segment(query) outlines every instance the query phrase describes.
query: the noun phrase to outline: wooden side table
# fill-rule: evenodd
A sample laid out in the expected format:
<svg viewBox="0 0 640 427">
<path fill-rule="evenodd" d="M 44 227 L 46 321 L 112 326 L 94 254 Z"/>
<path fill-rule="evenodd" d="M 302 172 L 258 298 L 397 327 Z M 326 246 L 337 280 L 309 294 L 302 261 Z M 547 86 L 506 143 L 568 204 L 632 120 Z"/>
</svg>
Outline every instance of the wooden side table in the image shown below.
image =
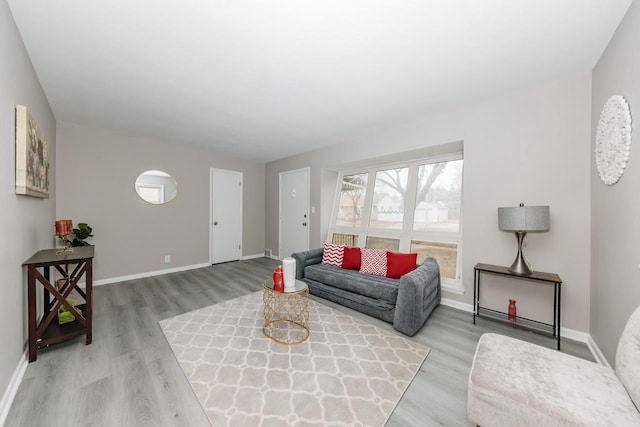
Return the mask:
<svg viewBox="0 0 640 427">
<path fill-rule="evenodd" d="M 94 256 L 94 246 L 75 247 L 72 253 L 66 252 L 56 249 L 41 250 L 22 264 L 28 268 L 28 285 L 29 362 L 35 361 L 37 357 L 37 349 L 65 341 L 78 336 L 86 335 L 86 346 L 92 343 L 92 263 Z M 42 320 L 37 324 L 36 293 L 36 282 L 43 286 L 44 298 L 44 306 Z M 62 306 L 75 315 L 75 321 L 60 325 L 57 319 L 58 311 Z M 77 305 L 81 312 L 77 312 L 67 299 L 73 290 L 77 291 L 85 299 L 85 304 Z M 60 289 L 52 283 L 50 275 L 50 267 L 54 267 L 66 281 L 65 285 Z M 85 276 L 85 292 L 79 287 L 78 281 Z M 69 266 L 73 267 L 69 273 Z"/>
<path fill-rule="evenodd" d="M 503 276 L 517 279 L 545 283 L 554 286 L 553 317 L 553 323 L 551 324 L 517 316 L 515 322 L 510 322 L 515 326 L 524 328 L 531 331 L 553 336 L 557 341 L 557 349 L 560 350 L 561 292 L 561 287 L 562 281 L 557 274 L 534 271 L 531 275 L 526 275 L 510 272 L 508 267 L 479 263 L 474 268 L 474 308 L 473 323 L 476 324 L 476 318 L 481 316 L 495 320 L 508 322 L 508 314 L 480 306 L 481 274 L 484 273 Z"/>
</svg>

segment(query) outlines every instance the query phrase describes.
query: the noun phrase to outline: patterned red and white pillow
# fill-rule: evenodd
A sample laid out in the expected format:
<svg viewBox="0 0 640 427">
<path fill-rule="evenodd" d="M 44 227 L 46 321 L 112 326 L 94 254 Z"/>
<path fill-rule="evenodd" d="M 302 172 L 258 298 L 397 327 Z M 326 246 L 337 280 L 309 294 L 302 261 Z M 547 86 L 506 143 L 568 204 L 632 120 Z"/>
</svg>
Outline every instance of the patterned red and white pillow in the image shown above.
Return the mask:
<svg viewBox="0 0 640 427">
<path fill-rule="evenodd" d="M 323 251 L 322 264 L 331 265 L 341 267 L 342 265 L 344 254 L 344 249 L 345 245 L 338 245 L 324 242 L 323 247 L 324 247 Z"/>
<path fill-rule="evenodd" d="M 387 270 L 387 251 L 384 249 L 379 249 L 361 248 L 361 268 L 358 272 L 375 275 L 386 276 Z"/>
</svg>

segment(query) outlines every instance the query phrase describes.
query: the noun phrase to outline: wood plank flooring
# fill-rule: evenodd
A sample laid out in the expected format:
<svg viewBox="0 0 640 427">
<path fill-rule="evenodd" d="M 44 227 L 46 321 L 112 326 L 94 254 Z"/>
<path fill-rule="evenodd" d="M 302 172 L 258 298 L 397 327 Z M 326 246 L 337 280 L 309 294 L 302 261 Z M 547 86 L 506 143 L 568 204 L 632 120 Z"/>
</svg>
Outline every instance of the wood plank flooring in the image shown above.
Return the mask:
<svg viewBox="0 0 640 427">
<path fill-rule="evenodd" d="M 270 276 L 278 261 L 265 258 L 214 265 L 206 268 L 101 286 L 94 288 L 94 321 L 93 344 L 85 346 L 83 337 L 39 351 L 37 361 L 29 364 L 5 423 L 6 427 L 147 426 L 209 426 L 208 421 L 181 370 L 158 324 L 160 320 L 260 290 L 264 279 Z M 498 332 L 554 348 L 555 340 L 482 319 L 472 325 L 472 314 L 441 305 L 433 312 L 426 325 L 412 338 L 433 349 L 418 374 L 388 421 L 387 426 L 472 426 L 466 417 L 467 380 L 477 341 L 483 332 Z M 327 301 L 311 297 L 334 308 L 358 317 L 387 330 L 395 332 L 391 325 Z M 563 339 L 562 346 L 564 352 L 593 360 L 586 345 Z"/>
</svg>

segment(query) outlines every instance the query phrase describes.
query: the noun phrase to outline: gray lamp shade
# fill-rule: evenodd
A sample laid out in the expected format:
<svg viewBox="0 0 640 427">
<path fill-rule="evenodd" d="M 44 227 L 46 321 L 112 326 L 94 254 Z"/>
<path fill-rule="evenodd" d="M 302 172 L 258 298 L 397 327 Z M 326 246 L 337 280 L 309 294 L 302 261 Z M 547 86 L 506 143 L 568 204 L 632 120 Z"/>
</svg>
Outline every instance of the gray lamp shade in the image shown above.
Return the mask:
<svg viewBox="0 0 640 427">
<path fill-rule="evenodd" d="M 550 223 L 549 206 L 520 206 L 518 207 L 502 207 L 498 208 L 498 221 L 499 229 L 503 231 L 512 231 L 516 232 L 520 231 L 529 232 L 545 232 L 550 230 Z"/>
</svg>

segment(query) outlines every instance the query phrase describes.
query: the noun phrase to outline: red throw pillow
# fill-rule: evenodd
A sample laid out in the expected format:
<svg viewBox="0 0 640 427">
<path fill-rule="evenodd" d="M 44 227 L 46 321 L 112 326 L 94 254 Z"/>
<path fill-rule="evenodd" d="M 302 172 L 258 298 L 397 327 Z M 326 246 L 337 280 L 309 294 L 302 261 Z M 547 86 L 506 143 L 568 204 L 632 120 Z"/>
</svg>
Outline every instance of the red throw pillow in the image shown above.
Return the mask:
<svg viewBox="0 0 640 427">
<path fill-rule="evenodd" d="M 345 245 L 337 245 L 325 242 L 324 241 L 323 250 L 323 255 L 321 263 L 328 265 L 332 265 L 340 267 L 342 266 L 343 257 Z"/>
<path fill-rule="evenodd" d="M 387 251 L 383 249 L 377 249 L 361 248 L 362 257 L 361 266 L 359 272 L 374 275 L 385 276 L 387 269 Z"/>
<path fill-rule="evenodd" d="M 344 255 L 342 263 L 342 269 L 348 269 L 359 270 L 361 267 L 361 251 L 359 247 L 353 247 L 355 248 L 348 247 L 344 247 Z"/>
<path fill-rule="evenodd" d="M 398 279 L 402 276 L 416 269 L 417 253 L 405 254 L 387 252 L 387 266 L 386 277 L 391 278 Z"/>
</svg>

